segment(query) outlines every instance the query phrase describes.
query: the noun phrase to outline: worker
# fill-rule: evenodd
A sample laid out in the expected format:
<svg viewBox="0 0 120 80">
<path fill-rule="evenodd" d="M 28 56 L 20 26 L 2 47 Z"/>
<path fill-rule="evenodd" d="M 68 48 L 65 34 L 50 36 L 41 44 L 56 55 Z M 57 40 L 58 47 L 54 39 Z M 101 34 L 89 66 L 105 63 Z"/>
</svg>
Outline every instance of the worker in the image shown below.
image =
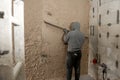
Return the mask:
<svg viewBox="0 0 120 80">
<path fill-rule="evenodd" d="M 67 29 L 63 29 L 64 33 L 63 39 L 64 43 L 68 45 L 67 52 L 68 50 L 67 54 L 66 65 L 67 80 L 71 80 L 72 76 L 72 70 L 74 67 L 75 73 L 75 80 L 79 80 L 80 76 L 80 63 L 82 54 L 81 51 L 84 41 L 84 35 L 81 31 L 80 33 L 80 23 L 78 22 L 72 22 L 70 26 L 71 30 L 70 29 L 69 33 Z"/>
</svg>

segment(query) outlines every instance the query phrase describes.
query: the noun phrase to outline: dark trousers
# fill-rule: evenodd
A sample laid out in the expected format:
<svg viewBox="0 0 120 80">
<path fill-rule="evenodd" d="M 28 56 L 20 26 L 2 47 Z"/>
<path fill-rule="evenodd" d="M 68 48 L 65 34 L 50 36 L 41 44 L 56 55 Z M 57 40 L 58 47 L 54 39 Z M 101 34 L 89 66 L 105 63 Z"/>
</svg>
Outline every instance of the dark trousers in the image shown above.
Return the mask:
<svg viewBox="0 0 120 80">
<path fill-rule="evenodd" d="M 82 54 L 81 56 L 81 51 L 76 51 L 74 52 L 68 52 L 67 55 L 67 80 L 71 80 L 72 75 L 72 71 L 73 67 L 75 71 L 75 80 L 79 80 L 80 76 L 80 64 L 81 58 Z"/>
</svg>

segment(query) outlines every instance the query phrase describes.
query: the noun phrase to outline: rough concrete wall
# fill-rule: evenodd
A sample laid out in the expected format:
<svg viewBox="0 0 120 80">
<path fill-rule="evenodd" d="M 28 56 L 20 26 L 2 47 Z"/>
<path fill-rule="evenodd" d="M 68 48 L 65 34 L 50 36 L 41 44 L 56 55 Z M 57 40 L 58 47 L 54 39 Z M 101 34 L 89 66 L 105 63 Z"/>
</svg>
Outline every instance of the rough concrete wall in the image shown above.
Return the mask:
<svg viewBox="0 0 120 80">
<path fill-rule="evenodd" d="M 41 35 L 42 19 L 43 19 L 42 16 L 42 0 L 25 0 L 25 48 L 26 52 L 25 50 L 26 67 L 26 74 L 27 80 L 42 80 L 42 74 L 43 76 L 41 68 L 42 64 L 40 62 L 41 56 L 40 56 L 42 49 L 41 51 L 42 47 L 41 49 L 42 40 L 41 37 L 42 33 Z"/>
<path fill-rule="evenodd" d="M 25 3 L 25 41 L 26 59 L 26 72 L 27 80 L 47 80 L 59 78 L 60 79 L 65 78 L 65 73 L 66 75 L 65 69 L 66 47 L 63 43 L 62 40 L 63 33 L 62 30 L 57 29 L 50 25 L 46 24 L 45 24 L 43 20 L 45 20 L 51 23 L 56 25 L 61 26 L 68 29 L 70 24 L 72 21 L 76 21 L 81 22 L 81 31 L 84 32 L 88 37 L 88 14 L 89 10 L 88 5 L 88 1 L 86 0 L 79 0 L 81 1 L 76 0 L 68 1 L 70 0 L 54 1 L 56 0 L 48 1 L 44 1 L 43 5 L 42 2 L 42 0 L 26 0 Z M 87 74 L 87 66 L 88 40 L 86 40 L 85 46 L 83 50 L 83 56 L 82 62 L 84 61 L 86 63 L 82 63 L 82 70 L 81 69 L 82 74 Z M 86 70 L 84 69 L 86 66 Z M 83 8 L 84 6 L 84 10 Z"/>
<path fill-rule="evenodd" d="M 99 56 L 98 55 L 98 60 L 100 64 L 105 63 L 107 66 L 108 67 L 106 79 L 113 80 L 119 80 L 120 76 L 119 69 L 120 69 L 119 64 L 120 51 L 119 47 L 120 45 L 119 41 L 120 29 L 119 25 L 120 21 L 119 22 L 120 18 L 119 19 L 120 12 L 119 14 L 120 8 L 120 1 L 118 0 L 98 0 L 98 7 L 97 5 L 98 13 L 97 12 L 98 19 L 98 23 L 101 22 L 101 24 L 98 24 L 98 39 L 97 37 L 98 41 L 98 49 L 97 53 Z M 94 65 L 89 64 L 91 70 L 89 72 L 91 73 L 89 74 L 95 77 L 99 79 L 97 80 L 102 80 L 103 75 L 102 72 L 102 68 L 100 66 Z M 96 45 L 96 43 L 94 41 L 95 40 L 91 40 L 92 42 L 89 43 L 93 44 L 92 45 Z M 93 4 L 90 4 L 93 6 L 97 4 L 93 2 L 97 0 L 93 0 L 92 2 Z M 89 55 L 92 56 L 94 58 L 97 56 L 93 56 L 93 52 Z M 95 75 L 97 71 L 97 73 L 99 74 Z M 100 16 L 101 14 L 101 18 L 100 20 Z M 91 51 L 92 51 L 91 47 L 90 50 Z M 91 14 L 90 14 L 91 16 L 93 15 Z M 93 11 L 92 9 L 91 11 Z M 93 22 L 92 24 L 94 24 Z M 94 42 L 94 43 L 91 43 L 93 42 Z M 91 23 L 91 20 L 90 21 Z M 95 49 L 94 50 L 95 52 Z M 92 61 L 92 58 L 91 59 Z"/>
<path fill-rule="evenodd" d="M 99 8 L 99 13 L 101 16 L 101 26 L 98 27 L 98 31 L 100 35 L 101 33 L 101 37 L 98 38 L 98 53 L 100 54 L 101 58 L 101 63 L 105 63 L 110 70 L 108 70 L 107 77 L 107 79 L 114 80 L 119 80 L 120 78 L 120 72 L 119 74 L 120 69 L 119 65 L 120 59 L 119 60 L 120 54 L 119 55 L 120 47 L 119 49 L 120 44 L 119 40 L 120 30 L 120 15 L 119 17 L 120 13 L 119 14 L 120 10 L 120 0 L 101 0 L 101 6 Z M 102 75 L 102 69 L 101 71 L 99 67 L 99 79 L 101 79 Z M 112 25 L 109 25 L 110 24 Z"/>
<path fill-rule="evenodd" d="M 66 52 L 65 54 L 66 50 L 64 49 L 66 49 L 62 41 L 62 35 L 63 37 L 62 30 L 58 30 L 58 29 L 53 27 L 53 26 L 45 24 L 47 25 L 44 27 L 43 28 L 44 32 L 43 30 L 43 38 L 44 36 L 43 41 L 43 49 L 42 51 L 43 55 L 46 55 L 46 57 L 43 57 L 43 59 L 46 58 L 47 62 L 45 63 L 43 68 L 46 68 L 45 74 L 44 75 L 46 79 L 62 78 L 65 76 L 65 60 L 66 56 L 65 58 Z"/>
</svg>

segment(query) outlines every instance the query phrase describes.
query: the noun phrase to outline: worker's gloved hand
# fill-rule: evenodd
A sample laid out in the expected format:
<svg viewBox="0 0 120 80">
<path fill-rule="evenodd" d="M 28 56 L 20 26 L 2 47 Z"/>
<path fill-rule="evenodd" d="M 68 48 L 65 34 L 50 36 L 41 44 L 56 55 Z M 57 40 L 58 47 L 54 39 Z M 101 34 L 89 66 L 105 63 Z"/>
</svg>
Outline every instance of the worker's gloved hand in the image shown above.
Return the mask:
<svg viewBox="0 0 120 80">
<path fill-rule="evenodd" d="M 69 32 L 66 28 L 64 29 L 63 30 L 65 34 Z"/>
</svg>

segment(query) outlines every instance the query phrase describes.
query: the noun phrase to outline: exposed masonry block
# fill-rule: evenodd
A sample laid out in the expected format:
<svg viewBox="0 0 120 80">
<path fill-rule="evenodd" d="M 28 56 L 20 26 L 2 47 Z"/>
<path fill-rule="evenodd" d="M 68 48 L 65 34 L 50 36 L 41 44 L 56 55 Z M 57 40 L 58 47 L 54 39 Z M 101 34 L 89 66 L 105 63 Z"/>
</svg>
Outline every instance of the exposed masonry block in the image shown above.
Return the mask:
<svg viewBox="0 0 120 80">
<path fill-rule="evenodd" d="M 110 15 L 104 14 L 106 15 L 101 15 L 101 25 L 103 26 L 107 26 L 108 25 L 109 27 L 109 24 L 114 25 L 116 24 L 117 16 L 117 11 L 113 12 L 108 14 Z"/>
<path fill-rule="evenodd" d="M 118 0 L 111 0 L 111 2 L 109 2 L 100 6 L 99 9 L 99 14 L 106 15 L 108 12 L 109 10 L 109 13 L 115 12 L 115 11 L 119 10 L 120 6 L 119 3 L 120 5 L 120 1 Z M 104 0 L 102 1 L 107 1 L 105 0 Z"/>
</svg>

